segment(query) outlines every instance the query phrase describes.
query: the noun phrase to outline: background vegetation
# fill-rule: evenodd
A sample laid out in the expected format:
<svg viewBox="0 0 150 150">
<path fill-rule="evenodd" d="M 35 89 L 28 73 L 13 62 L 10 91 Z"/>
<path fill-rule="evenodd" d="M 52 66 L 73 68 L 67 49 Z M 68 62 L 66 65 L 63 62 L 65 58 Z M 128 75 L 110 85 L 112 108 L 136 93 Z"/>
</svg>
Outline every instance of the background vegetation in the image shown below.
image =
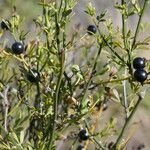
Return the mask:
<svg viewBox="0 0 150 150">
<path fill-rule="evenodd" d="M 72 51 L 67 52 L 66 62 L 66 70 L 68 74 L 72 71 L 78 79 L 76 82 L 81 82 L 83 77 L 78 66 L 83 66 L 83 72 L 89 71 L 92 67 L 94 57 L 97 53 L 97 47 L 94 36 L 85 35 L 87 31 L 87 26 L 93 23 L 91 17 L 85 13 L 85 11 L 90 1 L 83 0 L 78 2 L 73 11 L 71 21 L 67 25 L 66 36 L 67 42 L 77 31 L 77 41 L 72 48 Z M 22 140 L 24 132 L 19 132 L 28 126 L 28 122 L 24 121 L 29 119 L 27 115 L 30 108 L 24 105 L 21 98 L 18 103 L 17 92 L 19 85 L 16 81 L 10 82 L 13 75 L 21 80 L 26 80 L 26 76 L 20 77 L 20 68 L 21 62 L 17 60 L 13 57 L 7 56 L 8 61 L 3 61 L 0 70 L 3 72 L 0 76 L 1 79 L 8 82 L 11 89 L 10 96 L 12 101 L 12 106 L 8 115 L 9 115 L 10 119 L 17 115 L 16 120 L 10 121 L 13 129 L 10 129 L 12 134 L 9 138 L 17 136 Z M 45 37 L 41 34 L 35 34 L 37 31 L 33 22 L 36 18 L 41 19 L 39 16 L 43 13 L 43 9 L 37 2 L 37 0 L 12 0 L 14 1 L 6 0 L 0 0 L 0 15 L 1 19 L 9 19 L 14 11 L 13 6 L 16 6 L 16 11 L 23 20 L 19 28 L 24 30 L 24 33 L 29 32 L 24 41 L 27 46 L 28 43 L 28 53 L 31 49 L 35 41 L 45 41 Z M 107 86 L 113 89 L 113 100 L 108 102 L 108 108 L 101 117 L 96 114 L 91 114 L 92 120 L 88 121 L 92 124 L 96 120 L 97 129 L 95 133 L 101 130 L 101 138 L 104 133 L 104 142 L 106 138 L 107 144 L 115 139 L 117 136 L 115 131 L 120 129 L 124 122 L 124 109 L 118 102 L 123 93 L 122 84 L 118 84 L 114 83 Z M 149 150 L 150 146 L 149 142 L 150 140 L 149 128 L 150 119 L 149 115 L 150 101 L 149 103 L 150 92 L 149 85 L 145 85 L 139 89 L 146 93 L 145 97 L 137 111 L 126 134 L 134 132 L 130 140 L 127 145 L 126 149 L 138 149 L 138 145 L 145 144 L 145 149 Z M 112 18 L 113 26 L 110 25 L 110 33 L 112 30 L 113 37 L 120 38 L 116 31 L 118 27 L 121 29 L 122 24 L 121 15 L 114 7 L 116 1 L 104 0 L 96 1 L 92 1 L 92 6 L 95 6 L 97 14 L 107 9 L 108 10 L 107 19 Z M 78 135 L 79 129 L 79 124 L 72 126 L 63 132 L 63 136 L 58 138 L 59 140 L 57 149 L 69 149 L 70 146 L 75 140 Z M 138 41 L 142 41 L 149 36 L 150 30 L 149 18 L 150 12 L 147 8 L 140 27 L 140 33 L 138 36 Z M 1 38 L 0 36 L 1 50 L 5 47 L 11 47 L 12 43 L 14 43 L 14 39 L 10 33 L 6 32 L 4 34 L 1 29 Z M 146 57 L 146 59 L 150 59 L 149 50 L 149 46 L 142 45 L 137 49 L 133 55 L 133 57 L 137 56 Z M 108 49 L 106 47 L 106 50 L 97 61 L 97 69 L 101 75 L 101 68 L 107 64 L 109 59 L 107 53 Z M 27 82 L 27 86 L 23 82 L 24 89 L 30 99 L 34 99 L 36 91 L 36 86 Z M 93 90 L 90 94 L 88 98 L 91 103 L 100 96 L 104 96 L 105 91 L 103 86 L 101 86 L 96 90 L 96 94 Z M 129 17 L 127 24 L 134 34 L 138 18 L 136 14 Z M 109 74 L 118 69 L 115 63 L 107 67 L 108 73 L 104 74 L 103 79 L 104 81 L 108 79 Z M 31 66 L 35 66 L 36 62 L 33 58 L 37 59 L 34 52 L 30 55 L 28 60 Z M 47 67 L 42 74 L 42 79 L 48 84 L 46 73 L 50 73 L 48 66 Z M 101 24 L 100 29 L 102 32 L 107 33 L 105 25 Z M 74 114 L 74 108 L 71 107 L 68 111 L 68 115 Z M 117 77 L 123 75 L 125 70 L 117 71 Z M 132 100 L 132 92 L 131 88 L 128 92 Z M 43 61 L 47 54 L 47 50 L 46 53 L 41 56 Z M 34 114 L 36 112 L 32 107 L 30 116 L 32 116 L 32 110 Z M 63 100 L 67 99 L 68 100 L 66 95 L 62 95 Z M 143 5 L 144 1 L 140 0 L 138 4 Z M 84 123 L 81 120 L 81 127 L 85 127 Z M 101 78 L 95 78 L 94 81 L 100 81 Z M 1 84 L 1 92 L 5 92 L 3 87 Z M 80 93 L 81 89 L 79 88 L 75 92 Z M 56 59 L 52 58 L 53 61 L 48 63 L 50 65 Z M 55 79 L 51 86 L 55 86 Z M 32 149 L 28 143 L 23 145 L 24 148 L 27 144 Z M 89 149 L 94 149 L 94 146 L 92 145 Z M 32 106 L 33 101 L 30 101 L 30 106 Z M 74 148 L 76 148 L 79 142 L 77 142 Z M 56 61 L 55 67 L 59 66 Z M 10 138 L 11 143 L 15 142 Z M 55 73 L 58 75 L 57 68 Z M 111 124 L 112 128 L 107 126 Z M 149 71 L 149 63 L 147 67 Z M 64 92 L 68 92 L 67 88 Z M 51 113 L 50 109 L 47 113 Z M 111 136 L 108 132 L 112 132 Z M 0 118 L 3 119 L 3 114 Z M 44 98 L 45 94 L 41 96 Z M 64 140 L 66 136 L 68 139 Z M 70 70 L 71 66 L 73 70 Z M 38 137 L 41 134 L 40 131 Z M 22 144 L 19 148 L 21 148 Z"/>
</svg>

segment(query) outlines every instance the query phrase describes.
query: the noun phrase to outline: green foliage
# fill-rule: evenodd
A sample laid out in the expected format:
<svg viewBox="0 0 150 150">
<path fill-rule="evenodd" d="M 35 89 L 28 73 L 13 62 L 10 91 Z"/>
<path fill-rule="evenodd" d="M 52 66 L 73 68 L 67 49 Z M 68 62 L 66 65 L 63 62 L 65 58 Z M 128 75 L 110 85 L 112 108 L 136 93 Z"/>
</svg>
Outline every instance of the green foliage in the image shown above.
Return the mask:
<svg viewBox="0 0 150 150">
<path fill-rule="evenodd" d="M 42 0 L 36 4 L 42 8 L 42 12 L 37 18 L 33 20 L 33 32 L 22 28 L 25 21 L 23 16 L 19 15 L 14 7 L 13 13 L 8 20 L 2 19 L 8 26 L 8 30 L 2 29 L 0 32 L 4 39 L 0 44 L 0 67 L 1 71 L 0 78 L 0 103 L 1 107 L 0 120 L 0 150 L 51 150 L 66 140 L 73 141 L 72 148 L 77 147 L 78 129 L 85 127 L 90 134 L 90 138 L 83 145 L 88 148 L 89 141 L 94 145 L 95 149 L 107 149 L 107 144 L 109 141 L 109 136 L 117 137 L 112 149 L 118 149 L 124 144 L 121 140 L 125 130 L 144 96 L 145 91 L 142 91 L 142 87 L 149 83 L 149 79 L 142 83 L 136 81 L 133 75 L 134 71 L 132 64 L 133 59 L 139 49 L 147 50 L 150 40 L 149 36 L 140 41 L 136 38 L 145 26 L 141 23 L 146 7 L 148 4 L 148 0 L 145 0 L 143 5 L 140 5 L 137 0 L 117 2 L 114 7 L 122 16 L 122 27 L 115 27 L 112 19 L 108 18 L 107 10 L 103 11 L 97 13 L 95 8 L 89 3 L 85 12 L 90 18 L 92 22 L 97 29 L 97 33 L 92 35 L 88 34 L 82 35 L 78 26 L 70 36 L 68 29 L 74 12 L 74 8 L 77 3 L 75 0 L 66 0 L 46 2 L 46 0 Z M 103 115 L 111 107 L 110 103 L 118 106 L 125 111 L 125 120 L 121 131 L 118 131 L 117 117 L 112 115 L 110 120 L 105 120 L 106 124 L 103 124 L 103 128 L 97 128 Z M 14 41 L 20 41 L 24 44 L 25 50 L 23 54 L 15 55 L 7 44 L 8 39 L 5 36 L 6 31 Z M 139 19 L 137 24 L 135 33 L 127 28 L 127 20 L 132 15 L 136 15 Z M 147 63 L 146 69 L 148 73 L 150 68 Z M 34 83 L 32 81 L 38 76 Z M 36 76 L 33 71 L 33 70 L 36 70 Z M 27 38 L 31 35 L 31 39 Z M 73 137 L 71 134 L 73 131 Z M 103 25 L 104 29 L 101 28 Z"/>
</svg>

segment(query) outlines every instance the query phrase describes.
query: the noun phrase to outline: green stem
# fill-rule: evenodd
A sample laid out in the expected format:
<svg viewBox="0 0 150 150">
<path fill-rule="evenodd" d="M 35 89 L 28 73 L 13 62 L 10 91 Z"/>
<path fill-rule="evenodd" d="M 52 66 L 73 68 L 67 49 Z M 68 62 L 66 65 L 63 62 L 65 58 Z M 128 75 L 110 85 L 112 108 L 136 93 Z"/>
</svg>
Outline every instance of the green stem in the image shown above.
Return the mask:
<svg viewBox="0 0 150 150">
<path fill-rule="evenodd" d="M 58 11 L 58 15 L 59 15 L 62 7 L 63 1 L 64 0 L 61 0 L 60 3 L 60 5 Z"/>
<path fill-rule="evenodd" d="M 96 139 L 97 138 L 93 136 L 93 140 L 99 147 L 99 149 L 105 150 L 106 148 Z M 92 135 L 92 133 L 90 131 L 90 127 L 87 121 L 85 119 L 84 122 L 87 128 L 89 133 Z"/>
<path fill-rule="evenodd" d="M 111 83 L 119 82 L 127 80 L 131 78 L 131 76 L 130 76 L 128 77 L 127 77 L 119 79 L 114 80 L 102 81 L 99 83 L 94 83 L 96 84 L 92 86 L 94 87 L 90 87 L 89 90 L 91 90 L 95 88 L 100 85 L 104 84 Z"/>
<path fill-rule="evenodd" d="M 91 72 L 90 77 L 85 87 L 83 92 L 81 93 L 84 93 L 82 98 L 81 103 L 82 105 L 82 101 L 84 101 L 86 94 L 91 83 L 92 77 L 93 79 L 93 74 L 96 68 L 97 64 L 98 57 L 100 56 L 102 48 L 102 45 L 100 45 L 97 55 L 95 59 L 93 67 Z"/>
<path fill-rule="evenodd" d="M 89 87 L 91 83 L 93 76 L 93 72 L 94 74 L 97 64 L 97 62 L 102 50 L 102 44 L 98 45 L 100 46 L 96 57 L 94 63 L 90 76 L 90 77 L 87 83 L 83 93 L 84 93 L 84 94 L 81 100 L 81 105 L 84 100 Z M 98 144 L 99 148 L 103 149 L 104 150 L 106 149 L 99 143 L 95 137 L 93 137 L 93 140 L 96 141 L 94 142 Z M 88 124 L 86 120 L 86 118 L 84 121 L 88 128 Z M 88 129 L 89 131 L 89 128 Z"/>
<path fill-rule="evenodd" d="M 55 32 L 57 46 L 58 52 L 60 52 L 60 39 L 59 38 L 60 30 L 58 18 L 58 14 L 57 10 L 56 11 L 55 16 L 55 20 L 56 34 Z M 55 4 L 55 8 L 57 9 L 57 4 L 57 0 L 56 0 Z"/>
<path fill-rule="evenodd" d="M 62 65 L 64 64 L 61 64 L 61 67 L 59 77 L 57 83 L 55 96 L 54 100 L 55 98 L 54 105 L 54 113 L 52 127 L 50 137 L 48 144 L 48 150 L 51 150 L 54 137 L 54 132 L 56 127 L 56 123 L 58 111 L 58 103 L 59 95 L 60 87 L 63 75 L 64 69 Z"/>
<path fill-rule="evenodd" d="M 142 99 L 142 98 L 139 94 L 139 96 L 138 100 L 133 109 L 131 113 L 128 118 L 127 117 L 124 125 L 115 143 L 113 147 L 114 150 L 116 150 L 117 147 L 120 141 L 121 140 L 124 133 L 129 123 L 137 109 Z"/>
<path fill-rule="evenodd" d="M 107 149 L 105 148 L 104 148 L 98 140 L 94 137 L 93 140 L 99 147 L 100 149 L 105 150 Z"/>
<path fill-rule="evenodd" d="M 122 31 L 124 43 L 124 47 L 127 48 L 127 44 L 126 35 L 126 22 L 125 24 L 126 17 L 124 11 L 122 14 Z M 125 0 L 121 0 L 121 4 L 124 5 L 125 4 Z"/>
<path fill-rule="evenodd" d="M 122 12 L 122 32 L 124 44 L 124 48 L 127 50 L 128 56 L 129 63 L 130 64 L 131 61 L 129 60 L 131 59 L 130 56 L 130 51 L 128 50 L 127 49 L 128 46 L 127 45 L 126 33 L 126 29 L 127 27 L 125 21 L 126 23 L 126 19 L 125 12 Z M 126 115 L 127 113 L 128 103 L 127 99 L 126 84 L 126 80 L 124 80 L 122 84 L 123 84 L 123 88 L 124 98 L 124 104 Z M 125 0 L 121 0 L 121 4 L 124 5 L 125 5 L 126 1 L 125 3 Z M 127 71 L 125 66 L 125 74 L 126 76 L 126 71 Z M 129 65 L 129 67 L 129 71 L 131 68 L 130 67 L 131 65 Z"/>
<path fill-rule="evenodd" d="M 133 41 L 131 48 L 131 52 L 133 50 L 137 40 L 137 38 L 139 31 L 141 22 L 144 15 L 144 11 L 145 12 L 148 1 L 149 0 L 145 0 L 144 3 L 143 8 L 140 13 L 139 16 L 139 18 L 136 29 Z"/>
<path fill-rule="evenodd" d="M 127 51 L 128 57 L 128 61 L 127 65 L 129 68 L 129 72 L 131 73 L 132 72 L 131 63 L 131 51 L 128 47 L 126 33 L 127 31 L 126 18 L 125 12 L 122 12 L 122 33 L 123 37 L 124 47 Z M 121 0 L 121 4 L 124 5 L 125 5 L 125 0 Z"/>
<path fill-rule="evenodd" d="M 103 81 L 98 84 L 99 85 L 108 83 L 112 83 L 119 82 L 127 80 L 131 78 L 131 76 L 130 76 L 128 77 L 127 77 L 119 79 L 113 80 Z"/>
<path fill-rule="evenodd" d="M 60 70 L 58 79 L 55 92 L 54 99 L 54 112 L 52 124 L 51 133 L 50 130 L 47 131 L 50 132 L 50 138 L 48 142 L 47 149 L 47 150 L 51 150 L 52 148 L 54 137 L 54 132 L 56 128 L 56 124 L 58 113 L 58 106 L 59 94 L 62 80 L 64 72 L 64 67 L 65 53 L 65 49 L 61 50 L 60 47 L 60 41 L 59 36 L 60 30 L 58 16 L 58 11 L 56 11 L 55 15 L 55 19 L 56 33 L 56 40 L 57 48 L 59 56 L 57 57 L 59 57 L 60 65 Z M 55 1 L 55 8 L 57 9 L 57 1 Z M 50 129 L 50 125 L 49 127 L 48 129 Z M 64 38 L 63 40 L 65 40 Z M 51 123 L 51 120 L 50 121 Z"/>
<path fill-rule="evenodd" d="M 94 22 L 97 27 L 98 32 L 101 37 L 103 41 L 111 51 L 121 62 L 126 63 L 123 58 L 121 58 L 119 54 L 114 50 L 105 38 L 103 34 L 100 30 L 99 27 L 95 22 L 94 20 Z"/>
<path fill-rule="evenodd" d="M 126 116 L 127 118 L 128 112 L 128 105 L 127 94 L 127 90 L 126 85 L 127 81 L 125 79 L 122 83 L 123 87 L 123 93 L 124 101 L 124 105 Z M 125 76 L 127 72 L 126 68 L 125 67 Z"/>
</svg>

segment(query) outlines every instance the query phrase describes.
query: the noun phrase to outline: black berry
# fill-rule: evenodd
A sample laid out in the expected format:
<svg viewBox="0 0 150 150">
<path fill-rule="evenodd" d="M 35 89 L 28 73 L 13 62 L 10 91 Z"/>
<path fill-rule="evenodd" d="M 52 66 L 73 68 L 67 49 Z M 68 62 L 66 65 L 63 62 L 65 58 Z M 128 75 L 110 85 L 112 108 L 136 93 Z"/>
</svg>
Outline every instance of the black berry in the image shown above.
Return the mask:
<svg viewBox="0 0 150 150">
<path fill-rule="evenodd" d="M 79 133 L 78 137 L 79 135 L 79 140 L 82 141 L 86 141 L 89 137 L 88 132 L 84 129 L 82 129 Z"/>
<path fill-rule="evenodd" d="M 112 150 L 114 143 L 115 142 L 110 142 L 108 145 L 108 150 Z"/>
<path fill-rule="evenodd" d="M 77 147 L 77 150 L 84 150 L 84 146 L 80 145 Z"/>
<path fill-rule="evenodd" d="M 28 72 L 27 77 L 27 79 L 32 83 L 38 83 L 40 79 L 40 75 L 39 72 L 36 71 L 38 70 L 32 69 Z"/>
<path fill-rule="evenodd" d="M 137 81 L 142 83 L 146 80 L 148 75 L 146 71 L 142 69 L 139 69 L 134 72 L 134 77 Z"/>
<path fill-rule="evenodd" d="M 7 24 L 3 21 L 1 23 L 1 28 L 4 30 L 8 30 L 9 29 Z"/>
<path fill-rule="evenodd" d="M 140 57 L 136 57 L 133 61 L 133 67 L 136 69 L 143 69 L 145 66 L 145 59 Z"/>
<path fill-rule="evenodd" d="M 15 42 L 12 46 L 12 50 L 14 54 L 18 55 L 24 52 L 24 45 L 20 42 Z"/>
<path fill-rule="evenodd" d="M 87 31 L 89 35 L 91 35 L 95 34 L 97 30 L 95 25 L 90 25 L 87 27 Z"/>
</svg>

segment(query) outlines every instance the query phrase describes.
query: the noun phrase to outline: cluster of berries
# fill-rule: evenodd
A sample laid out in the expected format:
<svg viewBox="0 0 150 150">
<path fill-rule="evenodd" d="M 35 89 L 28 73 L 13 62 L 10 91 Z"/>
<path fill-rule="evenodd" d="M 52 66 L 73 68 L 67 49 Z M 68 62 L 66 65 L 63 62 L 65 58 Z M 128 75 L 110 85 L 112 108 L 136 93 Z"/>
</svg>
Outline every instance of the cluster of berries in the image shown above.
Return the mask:
<svg viewBox="0 0 150 150">
<path fill-rule="evenodd" d="M 148 73 L 144 70 L 145 66 L 146 59 L 145 58 L 137 57 L 133 60 L 133 66 L 135 70 L 134 74 L 134 78 L 139 82 L 142 83 L 147 79 L 148 75 Z M 89 25 L 87 28 L 87 33 L 90 35 L 92 35 L 96 33 L 96 26 L 94 25 Z"/>
<path fill-rule="evenodd" d="M 12 52 L 16 55 L 20 55 L 20 54 L 24 53 L 25 49 L 25 47 L 23 43 L 21 42 L 17 42 L 17 41 L 13 43 L 11 47 Z M 27 74 L 27 78 L 30 82 L 35 83 L 37 83 L 39 81 L 40 77 L 39 71 L 38 73 L 36 70 L 37 69 L 31 69 Z M 95 25 L 89 25 L 87 28 L 87 33 L 90 35 L 92 35 L 96 33 L 96 29 L 97 30 Z M 4 30 L 9 30 L 9 28 L 7 24 L 3 21 L 1 23 L 1 28 Z"/>
<path fill-rule="evenodd" d="M 20 54 L 24 53 L 25 49 L 25 47 L 23 43 L 19 42 L 17 42 L 17 41 L 13 43 L 11 47 L 12 52 L 16 55 L 20 55 Z M 39 82 L 40 76 L 39 71 L 38 73 L 36 69 L 30 69 L 28 73 L 27 74 L 27 78 L 31 83 L 35 83 Z M 9 28 L 7 24 L 3 21 L 1 23 L 1 28 L 4 30 L 8 30 Z"/>
<path fill-rule="evenodd" d="M 78 135 L 79 139 L 80 142 L 85 141 L 89 139 L 89 135 L 87 131 L 84 129 L 80 130 L 80 131 Z M 77 148 L 77 150 L 84 150 L 84 146 L 83 145 L 79 145 Z"/>
<path fill-rule="evenodd" d="M 145 58 L 137 57 L 133 60 L 133 66 L 135 70 L 134 74 L 134 78 L 139 82 L 142 83 L 147 79 L 148 75 L 148 73 L 144 70 L 145 66 L 146 59 Z"/>
<path fill-rule="evenodd" d="M 133 60 L 133 66 L 135 70 L 134 74 L 134 78 L 139 82 L 142 83 L 147 79 L 148 75 L 148 73 L 144 70 L 145 66 L 146 59 L 145 58 L 137 57 Z M 90 35 L 92 35 L 96 33 L 96 26 L 94 25 L 89 25 L 87 28 L 87 33 Z"/>
<path fill-rule="evenodd" d="M 12 51 L 15 55 L 19 55 L 23 53 L 25 50 L 24 44 L 23 44 L 20 42 L 16 42 L 14 43 L 13 43 L 11 47 Z M 1 23 L 1 28 L 4 30 L 8 30 L 9 28 L 7 24 L 3 21 Z"/>
</svg>

